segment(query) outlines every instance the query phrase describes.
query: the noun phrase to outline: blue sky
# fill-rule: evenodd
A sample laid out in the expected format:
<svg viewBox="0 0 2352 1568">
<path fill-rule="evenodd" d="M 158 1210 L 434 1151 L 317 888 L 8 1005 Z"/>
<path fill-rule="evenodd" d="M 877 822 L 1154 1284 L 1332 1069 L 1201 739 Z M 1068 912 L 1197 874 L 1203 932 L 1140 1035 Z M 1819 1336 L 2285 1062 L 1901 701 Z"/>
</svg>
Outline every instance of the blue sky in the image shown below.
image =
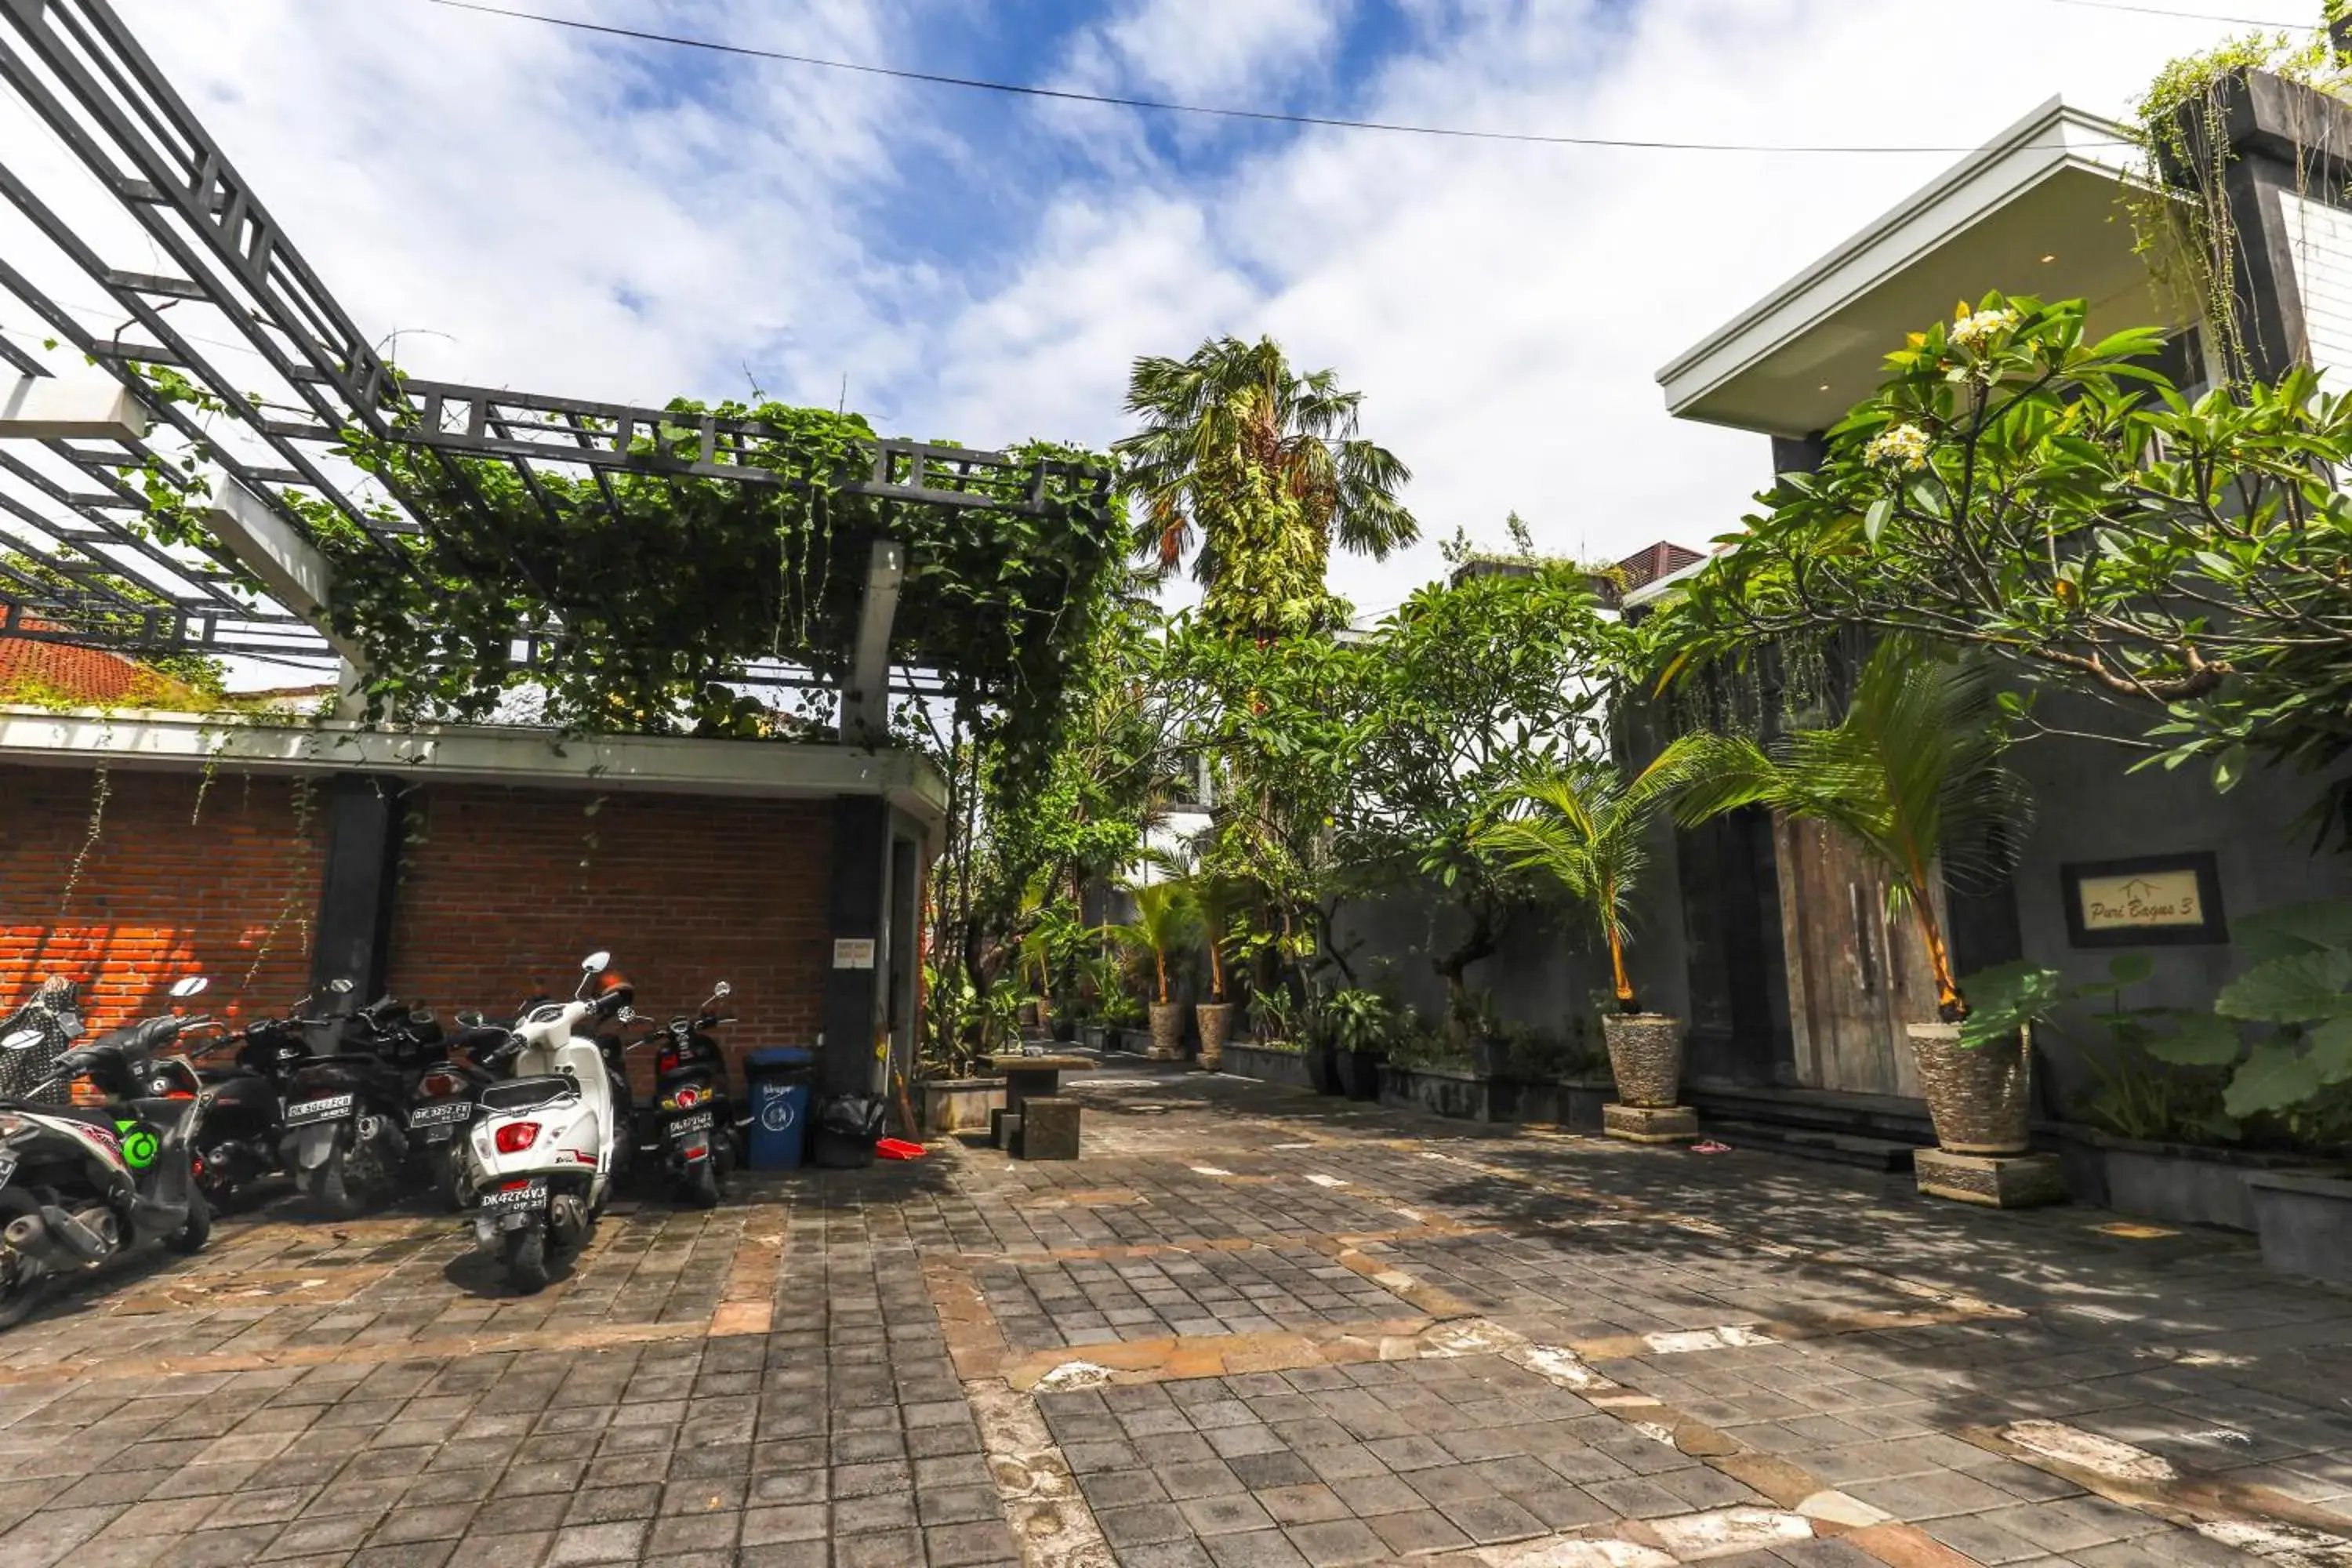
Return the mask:
<svg viewBox="0 0 2352 1568">
<path fill-rule="evenodd" d="M 1118 398 L 1135 354 L 1184 353 L 1210 332 L 1275 333 L 1302 366 L 1333 365 L 1366 395 L 1366 426 L 1416 469 L 1410 498 L 1433 540 L 1461 527 L 1492 541 L 1516 508 L 1549 549 L 1617 556 L 1663 535 L 1698 543 L 1732 527 L 1769 465 L 1762 439 L 1669 420 L 1652 378 L 1657 367 L 1940 171 L 1950 156 L 1717 155 L 1508 146 L 1192 120 L 1034 101 L 622 43 L 405 0 L 119 0 L 121 8 L 355 318 L 421 373 L 616 399 L 771 395 L 830 405 L 842 393 L 888 430 L 992 444 L 1038 435 L 1104 444 L 1123 431 Z M 1139 96 L 1521 131 L 1750 141 L 1978 144 L 2053 94 L 2116 113 L 2166 59 L 2231 29 L 2048 0 L 513 0 L 524 8 L 835 58 Z M 1431 546 L 1383 566 L 1343 561 L 1339 585 L 1367 608 L 1394 603 L 1437 567 Z M 2316 0 L 2235 0 L 2214 9 L 2299 21 Z"/>
</svg>

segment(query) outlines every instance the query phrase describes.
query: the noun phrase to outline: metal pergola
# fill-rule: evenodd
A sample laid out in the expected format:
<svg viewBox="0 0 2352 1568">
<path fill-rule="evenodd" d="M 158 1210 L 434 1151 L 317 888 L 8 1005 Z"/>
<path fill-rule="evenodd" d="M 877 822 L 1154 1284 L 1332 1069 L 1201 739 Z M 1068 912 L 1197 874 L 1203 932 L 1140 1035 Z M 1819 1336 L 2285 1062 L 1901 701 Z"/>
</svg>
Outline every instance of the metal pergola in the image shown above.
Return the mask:
<svg viewBox="0 0 2352 1568">
<path fill-rule="evenodd" d="M 350 429 L 430 451 L 458 479 L 455 458 L 506 463 L 530 487 L 542 470 L 593 479 L 618 519 L 608 479 L 616 469 L 770 485 L 793 482 L 749 460 L 751 445 L 781 435 L 755 422 L 395 376 L 106 0 L 0 0 L 0 87 L 56 138 L 48 148 L 0 138 L 0 195 L 24 223 L 0 234 L 0 631 L 150 655 L 189 652 L 328 664 L 336 657 L 313 624 L 316 608 L 255 595 L 236 583 L 236 558 L 217 539 L 172 545 L 153 538 L 143 466 L 193 494 L 197 476 L 226 475 L 298 540 L 314 537 L 281 488 L 320 500 L 379 542 L 430 526 L 427 518 L 331 452 Z M 1052 483 L 1108 486 L 1107 474 L 985 451 L 882 439 L 849 491 L 932 506 L 1037 513 Z M 131 398 L 122 419 L 5 422 L 12 384 L 20 405 L 72 359 L 86 360 Z M 887 656 L 887 612 L 877 655 L 872 624 L 884 562 L 878 546 L 857 664 Z M 810 671 L 768 660 L 750 671 L 752 683 L 819 686 Z M 140 367 L 164 367 L 194 399 L 160 396 Z M 518 627 L 517 659 L 530 662 L 530 633 Z M 121 321 L 110 334 L 85 324 L 104 314 Z M 904 671 L 898 689 L 923 691 L 929 684 Z"/>
</svg>

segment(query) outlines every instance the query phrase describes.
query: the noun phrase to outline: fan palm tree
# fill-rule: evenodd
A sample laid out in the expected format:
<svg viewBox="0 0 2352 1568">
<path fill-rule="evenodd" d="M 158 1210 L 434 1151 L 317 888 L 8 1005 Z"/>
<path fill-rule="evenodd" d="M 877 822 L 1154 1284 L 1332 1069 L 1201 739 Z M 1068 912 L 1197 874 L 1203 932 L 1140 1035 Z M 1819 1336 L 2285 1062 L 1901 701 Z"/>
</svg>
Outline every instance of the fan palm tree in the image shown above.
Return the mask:
<svg viewBox="0 0 2352 1568">
<path fill-rule="evenodd" d="M 1329 618 L 1323 574 L 1332 544 L 1379 559 L 1418 538 L 1417 523 L 1396 497 L 1411 472 L 1391 452 L 1357 435 L 1361 393 L 1339 391 L 1330 369 L 1297 376 L 1271 337 L 1251 343 L 1228 336 L 1206 341 L 1186 360 L 1147 355 L 1134 363 L 1126 408 L 1142 418 L 1143 428 L 1112 446 L 1124 465 L 1123 484 L 1143 504 L 1138 552 L 1155 556 L 1162 573 L 1173 571 L 1197 540 L 1193 573 L 1204 585 L 1204 615 L 1227 629 L 1262 637 L 1311 626 Z"/>
<path fill-rule="evenodd" d="M 1964 888 L 1992 883 L 2013 869 L 2033 812 L 2021 782 L 2000 761 L 2008 741 L 1989 672 L 1980 663 L 1952 661 L 1901 639 L 1888 639 L 1874 650 L 1858 677 L 1845 717 L 1833 728 L 1791 731 L 1768 752 L 1750 740 L 1712 735 L 1695 738 L 1696 779 L 1676 803 L 1676 816 L 1687 826 L 1743 805 L 1760 805 L 1794 817 L 1822 822 L 1841 830 L 1886 871 L 1888 915 L 1915 917 L 1937 985 L 1940 1019 L 1954 1024 L 1968 1015 L 1935 904 L 1937 868 Z"/>
<path fill-rule="evenodd" d="M 1528 780 L 1509 794 L 1508 799 L 1528 813 L 1489 823 L 1477 832 L 1483 847 L 1500 853 L 1515 869 L 1533 872 L 1551 881 L 1594 919 L 1609 947 L 1614 995 L 1620 1013 L 1634 1016 L 1642 1011 L 1623 956 L 1630 942 L 1628 900 L 1649 861 L 1647 837 L 1657 813 L 1694 780 L 1703 748 L 1695 737 L 1675 741 L 1631 780 L 1608 763 L 1578 762 Z"/>
</svg>

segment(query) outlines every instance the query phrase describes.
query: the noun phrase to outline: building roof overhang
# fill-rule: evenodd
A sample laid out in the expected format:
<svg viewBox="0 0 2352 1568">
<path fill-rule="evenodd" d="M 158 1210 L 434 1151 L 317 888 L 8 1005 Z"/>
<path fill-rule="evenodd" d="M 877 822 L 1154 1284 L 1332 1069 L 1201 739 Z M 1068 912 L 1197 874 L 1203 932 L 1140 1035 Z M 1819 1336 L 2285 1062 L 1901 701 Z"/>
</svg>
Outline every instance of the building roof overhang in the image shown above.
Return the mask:
<svg viewBox="0 0 2352 1568">
<path fill-rule="evenodd" d="M 1675 416 L 1800 439 L 1827 428 L 1882 384 L 1885 356 L 1962 300 L 1973 303 L 1990 290 L 2085 300 L 2093 337 L 2134 326 L 2183 327 L 2187 321 L 2154 283 L 2120 198 L 2138 178 L 2130 130 L 2053 98 L 1661 370 L 1657 376 Z"/>
<path fill-rule="evenodd" d="M 635 736 L 563 736 L 542 728 L 447 725 L 387 731 L 341 720 L 305 722 L 157 711 L 56 710 L 0 705 L 0 764 L 190 771 L 212 767 L 235 771 L 316 774 L 349 772 L 395 775 L 422 784 L 502 784 L 524 787 L 769 798 L 881 796 L 934 829 L 944 821 L 946 782 L 929 759 L 908 750 L 777 742 Z"/>
</svg>

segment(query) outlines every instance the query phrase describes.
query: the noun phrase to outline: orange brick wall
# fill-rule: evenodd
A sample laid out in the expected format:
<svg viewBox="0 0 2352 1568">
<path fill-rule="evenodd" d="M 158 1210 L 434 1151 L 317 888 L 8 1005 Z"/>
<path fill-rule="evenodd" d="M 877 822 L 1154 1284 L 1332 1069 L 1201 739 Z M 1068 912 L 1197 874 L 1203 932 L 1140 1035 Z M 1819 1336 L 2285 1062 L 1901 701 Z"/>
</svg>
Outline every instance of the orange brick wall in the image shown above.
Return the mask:
<svg viewBox="0 0 2352 1568">
<path fill-rule="evenodd" d="M 583 953 L 604 947 L 635 984 L 639 1011 L 656 1023 L 699 1002 L 719 978 L 731 982 L 736 1022 L 719 1032 L 739 1068 L 741 1052 L 772 1045 L 812 1046 L 820 1028 L 828 956 L 832 803 L 614 795 L 590 818 L 583 793 L 448 786 L 411 795 L 409 840 L 394 902 L 390 984 L 394 994 L 432 1007 L 445 1021 L 465 1008 L 504 1016 L 537 990 L 569 995 Z M 307 989 L 331 792 L 319 786 L 307 833 L 299 831 L 296 792 L 290 781 L 224 773 L 214 780 L 194 825 L 197 781 L 191 773 L 111 772 L 105 822 L 68 906 L 59 910 L 69 866 L 86 834 L 94 775 L 84 771 L 0 765 L 0 1017 L 51 973 L 81 980 L 95 1028 L 164 1010 L 163 988 L 184 973 L 210 975 L 203 1010 L 248 1017 L 278 1014 Z"/>
<path fill-rule="evenodd" d="M 394 994 L 420 998 L 446 1016 L 466 1007 L 505 1016 L 536 991 L 569 996 L 584 953 L 604 948 L 634 985 L 638 1011 L 656 1022 L 693 1007 L 720 978 L 735 988 L 729 1008 L 740 1020 L 718 1032 L 739 1069 L 742 1051 L 775 1045 L 812 1046 L 819 1029 L 828 959 L 831 803 L 609 795 L 593 819 L 583 811 L 590 797 L 575 792 L 446 787 L 425 792 L 412 824 L 394 926 L 392 979 Z M 631 1058 L 641 1088 L 649 1068 L 643 1051 Z"/>
<path fill-rule="evenodd" d="M 14 1009 L 40 980 L 58 974 L 84 982 L 84 1006 L 93 1027 L 105 1028 L 168 1008 L 163 988 L 184 974 L 205 973 L 213 985 L 193 1008 L 218 1015 L 264 1016 L 282 1010 L 306 990 L 321 872 L 326 795 L 320 790 L 306 832 L 298 831 L 295 787 L 290 781 L 223 773 L 214 779 L 197 813 L 198 780 L 194 774 L 110 770 L 102 826 L 67 901 L 69 868 L 86 840 L 94 794 L 92 773 L 0 765 L 0 1016 Z"/>
</svg>

